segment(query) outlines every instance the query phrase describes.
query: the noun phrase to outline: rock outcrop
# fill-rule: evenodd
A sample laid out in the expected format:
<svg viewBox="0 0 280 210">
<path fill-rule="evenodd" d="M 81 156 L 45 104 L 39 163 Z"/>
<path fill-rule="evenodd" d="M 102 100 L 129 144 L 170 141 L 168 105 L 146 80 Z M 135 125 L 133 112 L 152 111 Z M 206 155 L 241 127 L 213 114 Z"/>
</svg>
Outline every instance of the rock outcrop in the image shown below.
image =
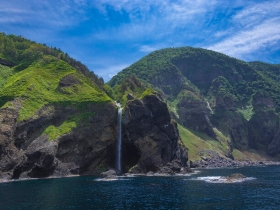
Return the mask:
<svg viewBox="0 0 280 210">
<path fill-rule="evenodd" d="M 264 147 L 268 155 L 274 155 L 279 152 L 279 140 L 280 142 L 279 133 L 279 117 L 275 110 L 274 103 L 270 98 L 265 95 L 261 94 L 256 94 L 253 99 L 252 104 L 254 109 L 254 113 L 249 122 L 249 127 L 248 131 L 250 147 L 257 149 L 260 147 Z"/>
<path fill-rule="evenodd" d="M 126 106 L 124 112 L 124 145 L 130 145 L 131 151 L 134 153 L 126 154 L 125 153 L 123 158 L 132 161 L 124 163 L 124 167 L 130 167 L 135 166 L 129 171 L 133 173 L 146 173 L 150 171 L 154 172 L 158 172 L 165 167 L 167 167 L 173 171 L 177 172 L 182 168 L 186 166 L 188 158 L 186 149 L 182 143 L 178 131 L 176 122 L 172 119 L 167 107 L 160 97 L 155 95 L 147 95 L 142 100 L 136 99 L 129 101 Z M 171 162 L 176 160 L 178 166 L 174 168 L 174 161 L 172 165 Z M 134 160 L 130 157 L 135 157 L 135 152 L 138 159 Z"/>
<path fill-rule="evenodd" d="M 209 118 L 210 111 L 207 107 L 206 103 L 198 96 L 193 93 L 189 92 L 187 92 L 186 96 L 183 97 L 180 101 L 177 106 L 178 108 L 178 113 L 180 122 L 186 127 L 190 128 L 193 130 L 204 133 L 211 137 L 215 138 L 217 136 L 214 132 L 211 124 Z"/>
<path fill-rule="evenodd" d="M 231 174 L 230 176 L 222 177 L 225 179 L 225 183 L 230 183 L 244 181 L 242 180 L 246 179 L 246 176 L 243 175 L 239 173 L 234 173 L 236 174 Z"/>
<path fill-rule="evenodd" d="M 110 103 L 102 104 L 93 104 L 87 103 L 83 106 L 82 114 L 78 105 L 48 105 L 43 107 L 30 119 L 23 121 L 18 121 L 18 109 L 5 108 L 0 110 L 0 179 L 36 178 L 40 178 L 52 176 L 57 177 L 61 176 L 95 174 L 99 173 L 109 168 L 115 168 L 115 147 L 117 132 L 117 109 L 114 104 Z M 187 151 L 180 139 L 176 124 L 169 114 L 167 106 L 159 96 L 152 95 L 148 95 L 141 99 L 131 99 L 126 105 L 123 116 L 124 120 L 123 127 L 124 131 L 123 146 L 123 172 L 131 171 L 137 173 L 146 173 L 150 171 L 169 174 L 187 171 Z M 76 125 L 70 131 L 52 138 L 44 132 L 49 126 L 54 126 L 56 129 L 69 120 L 75 121 Z M 67 78 L 65 84 L 71 83 L 76 82 L 71 78 Z M 87 112 L 87 116 L 80 115 Z"/>
<path fill-rule="evenodd" d="M 0 109 L 0 178 L 4 179 L 19 178 L 27 178 L 25 177 L 38 178 L 52 176 L 65 176 L 72 175 L 93 174 L 100 173 L 99 168 L 105 164 L 114 166 L 114 164 L 109 158 L 111 153 L 114 152 L 114 145 L 116 138 L 116 120 L 117 110 L 115 106 L 111 103 L 101 105 L 89 103 L 83 107 L 83 111 L 88 113 L 87 118 L 82 121 L 77 121 L 76 127 L 69 132 L 57 137 L 53 141 L 48 135 L 43 133 L 46 128 L 51 125 L 59 127 L 64 122 L 76 116 L 77 118 L 81 117 L 81 112 L 77 106 L 69 105 L 64 106 L 56 105 L 52 105 L 46 106 L 39 110 L 35 118 L 20 122 L 17 121 L 18 115 L 18 111 L 14 109 Z"/>
<path fill-rule="evenodd" d="M 4 60 L 0 58 L 0 64 L 5 66 L 12 67 L 16 65 L 14 63 L 10 61 Z"/>
</svg>

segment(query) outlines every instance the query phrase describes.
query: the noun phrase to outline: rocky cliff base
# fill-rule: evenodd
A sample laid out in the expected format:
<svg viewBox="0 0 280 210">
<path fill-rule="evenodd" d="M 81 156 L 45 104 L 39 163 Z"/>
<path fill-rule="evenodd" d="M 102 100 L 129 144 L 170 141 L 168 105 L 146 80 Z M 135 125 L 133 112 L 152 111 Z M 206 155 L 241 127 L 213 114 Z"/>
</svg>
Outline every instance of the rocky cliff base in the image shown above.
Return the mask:
<svg viewBox="0 0 280 210">
<path fill-rule="evenodd" d="M 203 150 L 203 154 L 206 156 L 201 156 L 201 160 L 198 160 L 190 161 L 190 167 L 193 168 L 217 168 L 236 167 L 255 166 L 261 166 L 276 165 L 280 165 L 280 161 L 268 160 L 233 160 L 224 156 L 219 155 L 219 154 L 214 151 L 208 150 Z"/>
</svg>

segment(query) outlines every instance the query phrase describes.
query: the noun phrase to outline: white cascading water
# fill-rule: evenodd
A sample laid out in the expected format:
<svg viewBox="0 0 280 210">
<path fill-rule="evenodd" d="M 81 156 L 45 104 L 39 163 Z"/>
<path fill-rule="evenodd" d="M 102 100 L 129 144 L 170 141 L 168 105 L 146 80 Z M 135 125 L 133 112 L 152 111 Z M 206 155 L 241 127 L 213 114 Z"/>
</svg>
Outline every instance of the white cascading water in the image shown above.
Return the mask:
<svg viewBox="0 0 280 210">
<path fill-rule="evenodd" d="M 208 101 L 206 101 L 207 105 L 207 107 L 210 111 L 211 115 L 212 114 L 214 113 Z"/>
<path fill-rule="evenodd" d="M 121 156 L 122 150 L 122 124 L 121 126 L 122 120 L 122 108 L 120 104 L 118 103 L 115 104 L 120 108 L 118 108 L 118 112 L 117 127 L 118 131 L 117 140 L 116 159 L 116 169 L 118 173 L 121 173 L 121 162 L 122 154 Z"/>
</svg>

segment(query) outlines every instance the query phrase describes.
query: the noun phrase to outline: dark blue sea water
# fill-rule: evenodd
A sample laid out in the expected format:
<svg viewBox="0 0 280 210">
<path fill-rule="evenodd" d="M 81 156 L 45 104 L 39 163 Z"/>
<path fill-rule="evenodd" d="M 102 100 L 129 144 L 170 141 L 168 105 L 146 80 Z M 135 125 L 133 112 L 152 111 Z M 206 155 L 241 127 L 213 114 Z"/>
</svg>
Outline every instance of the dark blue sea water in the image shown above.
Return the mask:
<svg viewBox="0 0 280 210">
<path fill-rule="evenodd" d="M 270 166 L 268 167 L 253 167 L 229 169 L 212 169 L 200 170 L 200 173 L 190 176 L 154 177 L 140 177 L 120 178 L 114 181 L 97 181 L 98 177 L 91 176 L 54 179 L 48 179 L 20 181 L 5 183 L 0 183 L 0 210 L 13 209 L 84 209 L 250 209 L 254 210 L 259 209 L 280 209 L 280 166 Z M 226 176 L 233 173 L 241 173 L 248 177 L 256 178 L 244 182 L 227 184 L 221 183 L 211 183 L 196 179 L 199 177 Z"/>
</svg>

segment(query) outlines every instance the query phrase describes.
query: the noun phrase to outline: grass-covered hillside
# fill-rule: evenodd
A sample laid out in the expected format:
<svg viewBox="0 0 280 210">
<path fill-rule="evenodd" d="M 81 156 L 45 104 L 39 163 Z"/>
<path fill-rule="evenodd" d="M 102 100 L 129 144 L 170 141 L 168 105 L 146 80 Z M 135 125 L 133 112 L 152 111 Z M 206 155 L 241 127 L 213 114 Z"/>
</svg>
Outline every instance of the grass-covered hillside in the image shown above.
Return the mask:
<svg viewBox="0 0 280 210">
<path fill-rule="evenodd" d="M 279 76 L 280 70 L 279 65 L 273 65 L 260 62 L 245 62 L 214 51 L 197 48 L 187 47 L 170 48 L 154 51 L 120 72 L 108 82 L 117 95 L 121 95 L 124 99 L 129 92 L 121 92 L 119 87 L 124 85 L 127 77 L 134 77 L 139 79 L 145 86 L 157 91 L 164 97 L 168 105 L 170 111 L 181 126 L 179 128 L 181 135 L 192 156 L 197 158 L 200 150 L 203 148 L 225 153 L 227 147 L 229 156 L 236 156 L 237 160 L 243 157 L 248 157 L 252 159 L 257 159 L 252 157 L 265 157 L 245 155 L 245 152 L 251 151 L 255 151 L 272 155 L 278 153 L 270 149 L 279 143 L 277 132 L 279 128 L 280 98 L 280 89 Z M 269 133 L 268 137 L 263 136 L 259 133 Z M 230 141 L 221 141 L 221 139 L 227 139 Z M 201 135 L 206 137 L 201 139 Z M 192 153 L 196 150 L 196 154 Z"/>
<path fill-rule="evenodd" d="M 219 94 L 224 95 L 232 95 L 236 103 L 240 103 L 241 107 L 245 103 L 250 101 L 253 94 L 261 90 L 265 91 L 275 102 L 278 112 L 280 112 L 280 95 L 278 94 L 280 90 L 280 84 L 278 84 L 279 76 L 279 65 L 274 65 L 258 62 L 254 62 L 248 63 L 214 51 L 197 48 L 186 47 L 180 48 L 169 48 L 156 51 L 151 53 L 117 74 L 107 83 L 112 87 L 122 83 L 123 79 L 133 75 L 144 81 L 145 81 L 162 90 L 169 100 L 179 97 L 182 90 L 189 90 L 210 98 L 209 93 L 217 83 L 223 83 L 223 87 L 218 90 Z"/>
<path fill-rule="evenodd" d="M 61 105 L 69 105 L 74 104 L 78 107 L 82 107 L 87 103 L 104 103 L 112 101 L 103 90 L 103 79 L 98 77 L 87 69 L 83 64 L 71 58 L 66 54 L 59 50 L 54 48 L 50 48 L 44 45 L 36 43 L 14 35 L 7 35 L 0 33 L 0 108 L 6 108 L 19 109 L 19 114 L 18 121 L 23 121 L 35 116 L 36 112 L 48 104 Z"/>
</svg>

